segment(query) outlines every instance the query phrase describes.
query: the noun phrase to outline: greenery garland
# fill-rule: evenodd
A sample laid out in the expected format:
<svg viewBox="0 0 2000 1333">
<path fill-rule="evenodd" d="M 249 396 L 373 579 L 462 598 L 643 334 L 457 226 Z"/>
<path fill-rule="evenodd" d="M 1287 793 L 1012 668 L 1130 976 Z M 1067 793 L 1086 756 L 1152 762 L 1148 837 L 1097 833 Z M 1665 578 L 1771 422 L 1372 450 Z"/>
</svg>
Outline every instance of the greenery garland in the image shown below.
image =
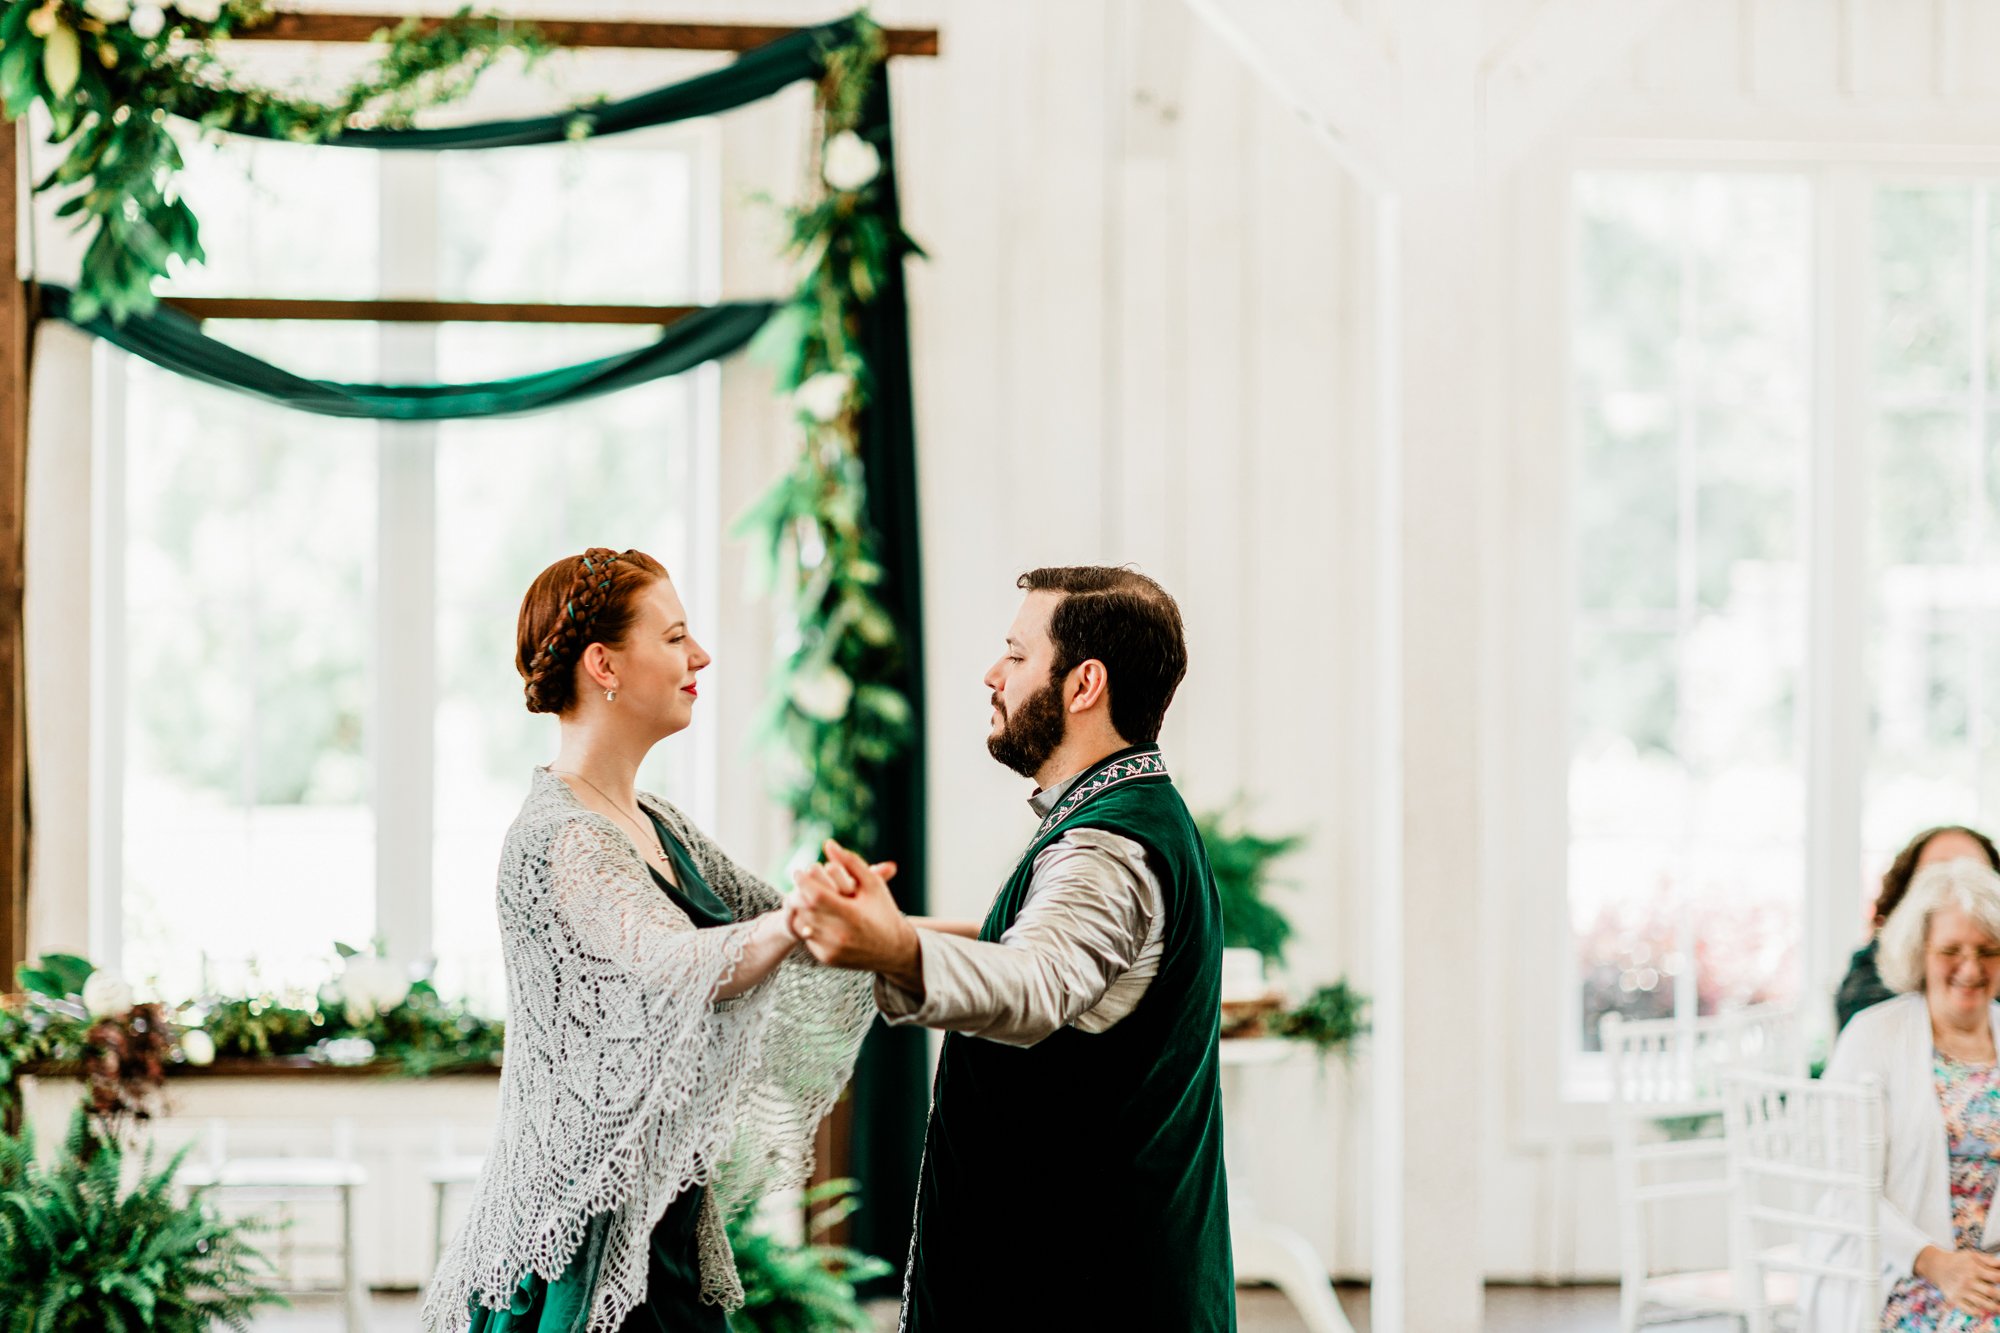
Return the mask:
<svg viewBox="0 0 2000 1333">
<path fill-rule="evenodd" d="M 532 27 L 462 11 L 440 22 L 412 18 L 376 36 L 381 57 L 328 101 L 311 100 L 237 82 L 217 53 L 232 34 L 270 20 L 268 0 L 6 0 L 0 15 L 0 103 L 11 121 L 39 102 L 49 110 L 52 144 L 68 147 L 64 159 L 35 189 L 73 191 L 57 212 L 92 230 L 72 311 L 82 321 L 107 313 L 115 322 L 154 308 L 153 281 L 168 274 L 176 260 L 189 265 L 203 260 L 197 220 L 174 186 L 184 162 L 168 123 L 177 116 L 212 130 L 249 131 L 298 142 L 323 142 L 352 127 L 407 127 L 419 111 L 461 98 L 483 72 L 509 50 L 535 58 L 550 48 Z"/>
<path fill-rule="evenodd" d="M 218 1058 L 271 1059 L 304 1057 L 335 1064 L 366 1063 L 384 1073 L 417 1078 L 455 1070 L 498 1066 L 504 1044 L 504 1024 L 442 999 L 429 981 L 398 981 L 386 961 L 337 944 L 345 963 L 341 978 L 323 987 L 311 1003 L 291 1003 L 272 996 L 208 996 L 172 1007 L 137 1002 L 124 982 L 75 955 L 52 954 L 18 970 L 22 993 L 0 1004 L 0 1108 L 17 1096 L 15 1077 L 25 1067 L 71 1068 L 85 1075 L 92 1112 L 102 1118 L 147 1116 L 148 1093 L 175 1068 L 205 1065 Z"/>
<path fill-rule="evenodd" d="M 859 431 L 875 385 L 861 332 L 865 310 L 886 290 L 904 253 L 922 253 L 881 208 L 882 150 L 865 136 L 864 105 L 887 52 L 881 29 L 864 17 L 856 21 L 847 40 L 827 47 L 818 94 L 821 128 L 817 177 L 824 189 L 819 197 L 789 210 L 789 253 L 803 273 L 792 297 L 760 335 L 755 351 L 775 366 L 780 391 L 789 395 L 805 442 L 796 464 L 746 514 L 735 530 L 760 539 L 766 582 L 778 581 L 793 617 L 760 733 L 776 763 L 774 788 L 791 813 L 797 847 L 810 851 L 828 836 L 867 851 L 876 843 L 872 774 L 900 754 L 914 734 L 913 707 L 894 682 L 905 665 L 896 623 L 877 595 L 884 573 L 866 514 Z"/>
</svg>

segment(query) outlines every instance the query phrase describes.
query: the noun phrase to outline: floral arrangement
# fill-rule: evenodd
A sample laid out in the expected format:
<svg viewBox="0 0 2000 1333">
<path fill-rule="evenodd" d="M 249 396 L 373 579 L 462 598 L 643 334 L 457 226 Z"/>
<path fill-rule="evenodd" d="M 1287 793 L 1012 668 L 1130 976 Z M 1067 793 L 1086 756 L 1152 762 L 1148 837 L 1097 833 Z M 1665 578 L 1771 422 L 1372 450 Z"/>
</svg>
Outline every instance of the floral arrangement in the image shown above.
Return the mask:
<svg viewBox="0 0 2000 1333">
<path fill-rule="evenodd" d="M 775 366 L 780 391 L 788 395 L 805 442 L 796 464 L 747 513 L 736 530 L 759 537 L 766 582 L 780 581 L 794 621 L 778 667 L 762 731 L 775 760 L 776 790 L 791 814 L 797 846 L 811 849 L 827 836 L 871 848 L 876 834 L 870 771 L 894 759 L 913 736 L 913 713 L 906 695 L 893 684 L 904 666 L 897 625 L 876 594 L 885 574 L 866 517 L 859 431 L 874 386 L 861 333 L 862 314 L 888 284 L 904 253 L 921 253 L 880 205 L 884 166 L 880 149 L 865 135 L 864 106 L 887 49 L 879 27 L 861 18 L 848 41 L 823 52 L 825 75 L 817 87 L 821 126 L 817 199 L 789 210 L 789 250 L 803 274 L 794 294 L 759 336 L 756 352 Z"/>
<path fill-rule="evenodd" d="M 60 165 L 34 188 L 70 192 L 58 213 L 92 232 L 72 312 L 83 321 L 105 313 L 116 321 L 154 308 L 153 280 L 203 258 L 197 219 L 174 187 L 184 161 L 168 124 L 177 117 L 211 130 L 243 130 L 300 142 L 326 142 L 350 127 L 406 127 L 418 111 L 462 97 L 484 71 L 509 50 L 534 57 L 549 49 L 532 27 L 462 12 L 439 23 L 411 19 L 378 35 L 381 57 L 349 85 L 322 102 L 241 83 L 218 56 L 232 34 L 268 21 L 274 11 L 266 0 L 0 0 L 0 104 L 11 121 L 41 103 L 50 113 L 52 143 L 68 149 Z"/>
<path fill-rule="evenodd" d="M 288 1003 L 272 996 L 209 996 L 170 1008 L 157 1002 L 137 1002 L 129 983 L 75 955 L 52 954 L 18 971 L 23 992 L 0 1003 L 0 1100 L 11 1096 L 15 1077 L 25 1066 L 76 1068 L 86 1076 L 91 1110 L 101 1117 L 147 1117 L 151 1095 L 176 1066 L 208 1066 L 218 1058 L 263 1059 L 304 1057 L 328 1064 L 377 1064 L 385 1071 L 413 1077 L 498 1064 L 504 1041 L 504 1025 L 443 1000 L 427 980 L 414 981 L 379 955 L 336 944 L 343 961 L 340 975 L 308 1003 Z"/>
</svg>

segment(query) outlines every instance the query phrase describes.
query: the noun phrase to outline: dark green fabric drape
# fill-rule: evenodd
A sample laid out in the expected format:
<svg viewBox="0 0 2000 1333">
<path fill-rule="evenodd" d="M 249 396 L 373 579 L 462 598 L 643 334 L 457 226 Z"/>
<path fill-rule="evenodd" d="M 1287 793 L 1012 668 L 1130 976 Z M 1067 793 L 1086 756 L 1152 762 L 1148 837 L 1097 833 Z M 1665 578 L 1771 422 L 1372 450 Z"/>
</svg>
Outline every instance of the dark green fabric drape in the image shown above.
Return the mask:
<svg viewBox="0 0 2000 1333">
<path fill-rule="evenodd" d="M 864 112 L 864 134 L 879 150 L 883 167 L 872 197 L 900 258 L 888 267 L 888 281 L 866 312 L 862 337 L 874 380 L 860 432 L 868 517 L 878 537 L 885 578 L 877 593 L 898 624 L 905 647 L 902 687 L 918 723 L 911 743 L 895 761 L 871 775 L 884 855 L 900 863 L 892 888 L 905 911 L 920 915 L 926 908 L 927 863 L 924 664 L 915 437 L 898 183 L 893 146 L 890 92 L 885 70 L 872 87 Z M 853 1087 L 852 1171 L 864 1188 L 864 1206 L 853 1218 L 853 1244 L 897 1265 L 898 1275 L 881 1280 L 877 1287 L 899 1289 L 900 1270 L 907 1256 L 929 1099 L 927 1038 L 919 1028 L 890 1028 L 879 1020 L 865 1043 Z"/>
<path fill-rule="evenodd" d="M 79 322 L 70 319 L 70 291 L 53 285 L 40 288 L 43 315 L 64 320 L 158 366 L 198 380 L 313 414 L 339 417 L 429 421 L 524 413 L 576 402 L 682 372 L 731 353 L 750 341 L 777 307 L 771 302 L 731 302 L 708 307 L 666 328 L 658 340 L 641 348 L 563 367 L 500 380 L 454 384 L 373 384 L 324 381 L 300 376 L 204 334 L 196 320 L 166 306 L 118 325 L 105 317 Z"/>
<path fill-rule="evenodd" d="M 773 309 L 768 303 L 738 303 L 711 310 L 668 329 L 659 343 L 635 352 L 527 377 L 478 385 L 342 385 L 297 377 L 201 336 L 185 318 L 168 312 L 115 329 L 93 322 L 88 329 L 171 369 L 306 410 L 348 415 L 433 419 L 531 410 L 625 387 L 740 348 Z M 899 862 L 894 893 L 907 911 L 921 914 L 926 908 L 925 723 L 918 498 L 906 299 L 900 262 L 880 296 L 860 313 L 873 390 L 861 437 L 869 518 L 880 540 L 886 579 L 881 593 L 907 648 L 900 685 L 913 707 L 913 739 L 902 757 L 873 775 L 882 842 L 869 853 Z M 332 142 L 337 146 L 389 150 L 464 150 L 566 142 L 580 117 L 593 137 L 720 113 L 761 99 L 801 79 L 820 77 L 822 49 L 850 35 L 854 18 L 791 33 L 716 71 L 632 98 L 540 117 L 436 129 L 350 131 Z M 860 1181 L 864 1206 L 852 1219 L 855 1245 L 900 1267 L 905 1262 L 928 1101 L 926 1040 L 921 1032 L 876 1026 L 864 1049 L 853 1085 L 852 1172 Z M 870 197 L 899 246 L 902 242 L 886 70 L 870 94 L 861 131 L 881 152 L 884 173 Z M 45 308 L 54 315 L 61 295 L 45 287 Z"/>
<path fill-rule="evenodd" d="M 697 77 L 618 101 L 581 106 L 553 115 L 439 128 L 350 130 L 328 142 L 340 146 L 388 150 L 458 150 L 565 143 L 579 117 L 587 123 L 590 138 L 716 114 L 758 101 L 803 79 L 817 79 L 822 72 L 821 51 L 850 37 L 854 23 L 853 17 L 799 30 L 744 54 L 728 66 Z M 245 126 L 238 133 L 263 135 L 261 127 Z"/>
</svg>

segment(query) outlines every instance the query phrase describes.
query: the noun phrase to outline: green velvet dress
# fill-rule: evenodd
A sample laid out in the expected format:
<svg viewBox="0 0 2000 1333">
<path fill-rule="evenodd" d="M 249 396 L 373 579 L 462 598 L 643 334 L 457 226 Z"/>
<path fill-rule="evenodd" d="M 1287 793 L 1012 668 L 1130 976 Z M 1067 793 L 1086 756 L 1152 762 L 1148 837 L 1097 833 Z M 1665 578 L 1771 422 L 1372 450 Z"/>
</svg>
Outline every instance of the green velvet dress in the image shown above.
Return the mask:
<svg viewBox="0 0 2000 1333">
<path fill-rule="evenodd" d="M 727 1315 L 719 1306 L 703 1303 L 696 1232 L 704 1188 L 697 1185 L 672 1200 L 651 1235 L 645 1303 L 627 1316 L 620 1333 L 728 1333 Z M 608 1219 L 593 1218 L 589 1231 L 566 1271 L 552 1283 L 528 1272 L 520 1281 L 506 1310 L 494 1311 L 474 1302 L 470 1333 L 585 1333 Z M 673 862 L 681 885 L 677 888 L 654 870 L 655 882 L 699 929 L 733 923 L 729 907 L 713 892 L 684 848 L 655 815 L 647 814 Z"/>
</svg>

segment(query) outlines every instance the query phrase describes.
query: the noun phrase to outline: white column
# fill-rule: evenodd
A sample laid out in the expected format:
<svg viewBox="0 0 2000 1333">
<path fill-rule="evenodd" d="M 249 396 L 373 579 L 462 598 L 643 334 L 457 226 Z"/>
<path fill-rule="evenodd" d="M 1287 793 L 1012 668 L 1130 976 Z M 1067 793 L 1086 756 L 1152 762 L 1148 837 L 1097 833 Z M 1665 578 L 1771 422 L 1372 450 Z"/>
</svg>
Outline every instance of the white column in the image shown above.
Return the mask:
<svg viewBox="0 0 2000 1333">
<path fill-rule="evenodd" d="M 27 958 L 49 951 L 84 952 L 93 948 L 90 886 L 93 867 L 91 803 L 93 549 L 92 338 L 52 321 L 38 330 L 31 387 L 26 499 L 24 624 L 27 724 L 35 834 L 31 852 Z"/>
<path fill-rule="evenodd" d="M 1402 110 L 1393 199 L 1385 202 L 1382 240 L 1386 371 L 1382 446 L 1386 493 L 1400 522 L 1385 525 L 1384 557 L 1397 581 L 1387 629 L 1400 655 L 1388 708 L 1400 733 L 1382 755 L 1392 833 L 1401 891 L 1376 914 L 1375 1081 L 1376 1230 L 1372 1322 L 1378 1330 L 1472 1333 L 1482 1324 L 1483 1294 L 1479 1238 L 1480 1098 L 1472 1077 L 1483 1032 L 1474 997 L 1481 963 L 1479 798 L 1478 794 L 1482 524 L 1479 486 L 1486 448 L 1475 308 L 1481 273 L 1478 86 L 1480 14 L 1475 0 L 1404 0 L 1398 9 Z"/>
<path fill-rule="evenodd" d="M 390 957 L 405 966 L 431 956 L 433 923 L 431 896 L 434 821 L 435 573 L 435 424 L 382 423 L 378 438 L 378 515 L 373 737 L 376 844 L 376 933 L 386 940 Z M 437 229 L 435 157 L 424 153 L 384 153 L 381 165 L 381 271 L 384 296 L 429 297 L 435 294 Z M 380 381 L 420 382 L 436 376 L 436 326 L 419 324 L 380 325 Z"/>
<path fill-rule="evenodd" d="M 1809 474 L 1809 647 L 1806 683 L 1808 817 L 1803 1014 L 1809 1039 L 1833 1036 L 1831 996 L 1843 975 L 1849 952 L 1858 944 L 1862 809 L 1861 777 L 1865 769 L 1869 706 L 1864 668 L 1867 615 L 1867 544 L 1854 536 L 1866 531 L 1867 365 L 1870 347 L 1866 284 L 1852 277 L 1867 272 L 1871 248 L 1866 177 L 1855 167 L 1835 167 L 1822 176 L 1816 202 L 1816 356 L 1813 459 Z"/>
</svg>

